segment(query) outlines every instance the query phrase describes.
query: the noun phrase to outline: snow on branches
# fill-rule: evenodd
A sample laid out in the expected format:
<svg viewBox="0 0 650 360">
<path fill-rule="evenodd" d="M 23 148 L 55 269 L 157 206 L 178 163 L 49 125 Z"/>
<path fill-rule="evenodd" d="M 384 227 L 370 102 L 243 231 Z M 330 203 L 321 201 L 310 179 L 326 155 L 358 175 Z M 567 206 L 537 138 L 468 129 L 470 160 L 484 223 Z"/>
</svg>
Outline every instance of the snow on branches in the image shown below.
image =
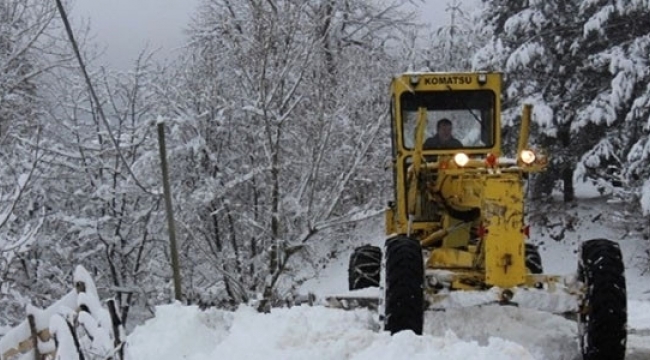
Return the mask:
<svg viewBox="0 0 650 360">
<path fill-rule="evenodd" d="M 112 358 L 116 360 L 123 360 L 121 348 L 124 341 L 124 335 L 121 326 L 101 303 L 98 296 L 94 282 L 88 272 L 81 266 L 77 266 L 74 272 L 73 278 L 75 289 L 45 309 L 38 309 L 30 305 L 27 308 L 28 319 L 8 331 L 0 340 L 0 358 L 5 359 L 12 356 L 29 351 L 39 354 L 52 354 L 55 360 L 95 360 Z"/>
</svg>

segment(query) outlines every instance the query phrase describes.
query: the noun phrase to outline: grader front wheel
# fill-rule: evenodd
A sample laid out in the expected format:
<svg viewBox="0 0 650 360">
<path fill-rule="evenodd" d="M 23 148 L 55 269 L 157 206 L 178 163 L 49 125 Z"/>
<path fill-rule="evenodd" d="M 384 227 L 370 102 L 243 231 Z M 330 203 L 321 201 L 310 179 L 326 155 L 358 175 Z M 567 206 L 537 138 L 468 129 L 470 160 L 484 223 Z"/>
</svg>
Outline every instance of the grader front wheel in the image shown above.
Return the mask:
<svg viewBox="0 0 650 360">
<path fill-rule="evenodd" d="M 608 240 L 598 239 L 586 241 L 582 244 L 580 250 L 580 260 L 578 268 L 578 279 L 584 284 L 585 294 L 580 305 L 579 322 L 579 328 L 580 346 L 584 360 L 623 360 L 625 356 L 627 335 L 626 331 L 627 313 L 626 287 L 622 255 L 618 244 Z"/>
<path fill-rule="evenodd" d="M 405 236 L 397 236 L 386 241 L 386 255 L 385 272 L 386 280 L 385 287 L 385 305 L 384 329 L 394 334 L 400 331 L 410 330 L 421 336 L 423 330 L 424 302 L 423 286 L 424 282 L 424 265 L 421 246 L 419 241 Z"/>
</svg>

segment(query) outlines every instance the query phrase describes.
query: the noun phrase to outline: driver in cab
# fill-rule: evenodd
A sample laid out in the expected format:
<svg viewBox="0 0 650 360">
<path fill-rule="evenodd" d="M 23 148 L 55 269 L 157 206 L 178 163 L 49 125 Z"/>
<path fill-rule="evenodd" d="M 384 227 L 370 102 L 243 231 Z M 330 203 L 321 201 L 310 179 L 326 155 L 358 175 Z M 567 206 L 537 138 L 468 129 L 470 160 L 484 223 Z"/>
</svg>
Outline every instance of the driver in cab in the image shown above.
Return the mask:
<svg viewBox="0 0 650 360">
<path fill-rule="evenodd" d="M 423 149 L 427 150 L 434 149 L 443 149 L 460 148 L 464 145 L 457 139 L 453 137 L 452 132 L 452 122 L 446 118 L 441 118 L 437 123 L 437 132 L 434 136 L 427 139 L 426 140 L 423 145 Z"/>
</svg>

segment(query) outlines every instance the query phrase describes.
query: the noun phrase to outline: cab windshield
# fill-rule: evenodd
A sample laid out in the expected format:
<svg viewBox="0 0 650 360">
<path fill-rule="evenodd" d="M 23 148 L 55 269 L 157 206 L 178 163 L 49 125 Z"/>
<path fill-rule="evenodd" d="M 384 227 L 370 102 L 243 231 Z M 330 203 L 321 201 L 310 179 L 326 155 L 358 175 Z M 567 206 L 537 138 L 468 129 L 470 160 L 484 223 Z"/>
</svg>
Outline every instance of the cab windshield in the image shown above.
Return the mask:
<svg viewBox="0 0 650 360">
<path fill-rule="evenodd" d="M 415 131 L 418 118 L 418 109 L 423 106 L 427 112 L 427 123 L 424 136 L 424 149 L 491 148 L 494 143 L 494 117 L 495 97 L 493 92 L 489 90 L 452 90 L 448 91 L 432 91 L 412 93 L 406 92 L 401 97 L 401 111 L 403 142 L 405 148 L 414 149 L 416 136 Z"/>
</svg>

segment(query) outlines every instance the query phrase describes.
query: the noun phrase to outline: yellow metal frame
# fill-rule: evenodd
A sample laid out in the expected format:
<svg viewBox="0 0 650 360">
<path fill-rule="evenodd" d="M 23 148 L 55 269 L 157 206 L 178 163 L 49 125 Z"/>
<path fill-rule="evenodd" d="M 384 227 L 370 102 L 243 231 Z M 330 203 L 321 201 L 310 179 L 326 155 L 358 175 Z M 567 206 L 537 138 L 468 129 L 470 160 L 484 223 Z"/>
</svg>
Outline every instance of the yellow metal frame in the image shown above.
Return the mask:
<svg viewBox="0 0 650 360">
<path fill-rule="evenodd" d="M 393 108 L 392 117 L 395 190 L 395 200 L 386 211 L 386 234 L 404 234 L 418 239 L 429 254 L 426 264 L 427 268 L 454 271 L 453 289 L 481 289 L 494 286 L 505 288 L 532 285 L 525 266 L 524 201 L 524 173 L 543 170 L 547 159 L 541 158 L 533 164 L 524 164 L 518 159 L 514 162 L 502 165 L 497 162 L 487 162 L 487 158 L 497 159 L 502 156 L 500 130 L 501 126 L 500 101 L 502 78 L 501 73 L 408 73 L 395 78 L 391 86 Z M 493 146 L 488 148 L 470 148 L 460 150 L 472 158 L 468 164 L 459 167 L 452 159 L 459 150 L 423 150 L 426 121 L 426 109 L 420 107 L 416 129 L 416 140 L 413 149 L 407 148 L 403 142 L 401 97 L 405 92 L 436 91 L 452 92 L 459 90 L 488 90 L 493 92 L 495 104 Z M 415 221 L 418 201 L 428 201 L 436 204 L 440 217 L 434 221 Z M 528 147 L 528 133 L 531 111 L 531 106 L 524 106 L 517 154 Z M 472 218 L 459 218 L 461 214 L 469 214 L 473 211 L 479 215 Z M 423 160 L 435 155 L 436 161 Z"/>
</svg>

